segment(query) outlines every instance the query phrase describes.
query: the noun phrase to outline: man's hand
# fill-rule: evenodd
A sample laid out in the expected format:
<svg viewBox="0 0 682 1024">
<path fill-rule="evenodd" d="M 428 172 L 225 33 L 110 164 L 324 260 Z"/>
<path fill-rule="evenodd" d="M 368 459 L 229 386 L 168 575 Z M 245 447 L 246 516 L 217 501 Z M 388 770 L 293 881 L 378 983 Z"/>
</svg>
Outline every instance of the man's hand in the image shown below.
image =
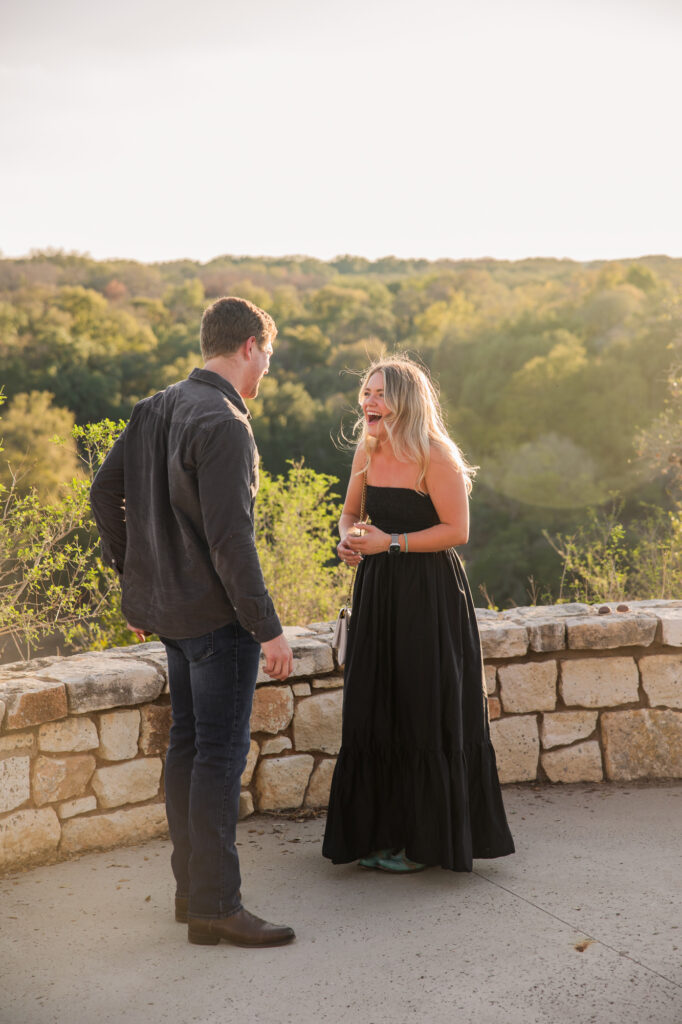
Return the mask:
<svg viewBox="0 0 682 1024">
<path fill-rule="evenodd" d="M 293 672 L 293 653 L 283 633 L 272 640 L 262 643 L 261 647 L 265 657 L 264 672 L 272 678 L 282 680 L 286 679 Z"/>
<path fill-rule="evenodd" d="M 145 642 L 147 638 L 151 635 L 150 631 L 144 630 L 138 627 L 135 627 L 129 623 L 126 623 L 127 627 L 136 637 L 139 642 Z"/>
</svg>

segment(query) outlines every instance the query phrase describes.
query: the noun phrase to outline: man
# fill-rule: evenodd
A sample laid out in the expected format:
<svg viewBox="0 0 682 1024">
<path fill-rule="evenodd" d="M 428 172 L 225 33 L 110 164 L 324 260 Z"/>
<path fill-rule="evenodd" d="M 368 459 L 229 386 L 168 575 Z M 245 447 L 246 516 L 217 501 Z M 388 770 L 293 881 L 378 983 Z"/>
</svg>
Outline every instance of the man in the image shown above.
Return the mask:
<svg viewBox="0 0 682 1024">
<path fill-rule="evenodd" d="M 249 721 L 261 647 L 265 656 L 265 672 L 274 679 L 284 679 L 292 672 L 293 657 L 264 583 L 255 545 L 253 509 L 258 485 L 258 455 L 244 399 L 254 398 L 269 364 L 277 328 L 268 314 L 243 298 L 221 298 L 205 311 L 200 328 L 204 369 L 194 369 L 188 378 L 140 402 L 93 481 L 91 499 L 105 558 L 121 575 L 123 612 L 137 636 L 158 632 L 167 649 L 172 722 L 165 777 L 166 805 L 173 850 L 171 861 L 176 883 L 176 920 L 187 921 L 189 942 L 215 945 L 222 939 L 245 946 L 273 946 L 292 941 L 292 928 L 272 925 L 249 913 L 241 904 L 239 863 L 235 843 L 241 778 L 250 742 Z"/>
</svg>

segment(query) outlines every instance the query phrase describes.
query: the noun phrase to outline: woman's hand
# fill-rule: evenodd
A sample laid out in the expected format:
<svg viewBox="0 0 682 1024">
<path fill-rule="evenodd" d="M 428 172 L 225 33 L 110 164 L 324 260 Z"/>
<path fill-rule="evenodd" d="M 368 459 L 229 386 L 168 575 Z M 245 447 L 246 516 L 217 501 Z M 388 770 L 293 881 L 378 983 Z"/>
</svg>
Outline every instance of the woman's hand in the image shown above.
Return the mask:
<svg viewBox="0 0 682 1024">
<path fill-rule="evenodd" d="M 362 557 L 360 553 L 353 550 L 349 543 L 349 537 L 347 534 L 346 537 L 340 541 L 337 547 L 337 552 L 340 559 L 345 563 L 351 566 L 357 566 L 361 560 Z"/>
<path fill-rule="evenodd" d="M 350 531 L 346 536 L 345 541 L 352 551 L 361 555 L 375 554 L 387 551 L 390 543 L 390 535 L 372 525 L 357 521 L 354 525 L 354 530 L 363 531 L 358 535 L 353 535 Z"/>
</svg>

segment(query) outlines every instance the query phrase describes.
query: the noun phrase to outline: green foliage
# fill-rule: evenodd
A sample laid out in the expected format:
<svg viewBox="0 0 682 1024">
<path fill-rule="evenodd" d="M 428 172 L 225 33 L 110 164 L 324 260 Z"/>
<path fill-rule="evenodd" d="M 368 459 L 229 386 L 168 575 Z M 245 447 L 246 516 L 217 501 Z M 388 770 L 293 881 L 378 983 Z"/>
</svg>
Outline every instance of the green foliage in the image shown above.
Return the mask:
<svg viewBox="0 0 682 1024">
<path fill-rule="evenodd" d="M 274 477 L 263 471 L 256 507 L 256 536 L 262 568 L 280 618 L 285 623 L 303 623 L 334 618 L 348 586 L 349 575 L 338 563 L 336 556 L 336 527 L 341 509 L 332 487 L 338 482 L 336 478 L 316 472 L 300 463 L 292 462 L 286 476 Z"/>
<path fill-rule="evenodd" d="M 452 434 L 481 470 L 472 508 L 472 540 L 466 552 L 469 573 L 492 592 L 500 606 L 525 600 L 529 575 L 556 592 L 560 579 L 560 559 L 546 547 L 541 531 L 569 536 L 586 520 L 586 508 L 606 503 L 610 493 L 623 493 L 629 508 L 646 499 L 651 479 L 665 478 L 674 497 L 677 464 L 681 464 L 679 401 L 668 387 L 682 359 L 682 261 L 658 257 L 582 264 L 566 260 L 478 261 L 368 260 L 348 254 L 330 262 L 298 257 L 275 259 L 221 256 L 205 264 L 184 260 L 148 266 L 125 260 L 99 261 L 77 254 L 48 250 L 23 260 L 0 260 L 0 383 L 10 398 L 36 391 L 54 395 L 53 407 L 68 410 L 78 424 L 128 417 L 135 401 L 185 376 L 199 362 L 198 333 L 202 306 L 221 294 L 244 294 L 273 313 L 280 329 L 270 373 L 253 408 L 254 429 L 264 465 L 271 473 L 284 473 L 291 458 L 346 482 L 348 469 L 331 440 L 356 404 L 357 372 L 375 355 L 395 349 L 415 352 L 435 374 Z"/>
<path fill-rule="evenodd" d="M 75 418 L 69 410 L 53 406 L 53 396 L 48 392 L 33 391 L 29 394 L 21 393 L 14 395 L 5 412 L 2 423 L 4 454 L 0 467 L 0 482 L 7 487 L 15 486 L 21 495 L 34 488 L 45 498 L 55 498 L 62 484 L 78 471 L 78 461 L 75 442 L 71 436 Z M 52 442 L 55 436 L 63 437 L 64 441 L 58 449 Z"/>
<path fill-rule="evenodd" d="M 46 500 L 34 487 L 22 494 L 14 480 L 8 485 L 0 485 L 0 646 L 12 645 L 19 656 L 30 657 L 32 650 L 49 640 L 82 647 L 86 638 L 98 636 L 108 628 L 107 641 L 122 636 L 119 625 L 114 626 L 111 608 L 115 600 L 115 572 L 103 566 L 98 554 L 98 544 L 91 517 L 88 496 L 90 477 L 81 475 L 73 477 L 54 498 Z M 90 471 L 97 468 L 121 426 L 110 422 L 76 430 L 75 434 L 83 447 L 83 459 Z"/>
<path fill-rule="evenodd" d="M 649 599 L 677 599 L 682 591 L 682 506 L 676 512 L 655 508 L 645 509 L 644 516 L 634 520 L 627 526 L 621 522 L 624 503 L 616 501 L 607 510 L 590 510 L 588 521 L 571 536 L 546 537 L 562 559 L 564 570 L 559 599 L 565 599 L 565 590 L 573 601 L 606 602 Z"/>
</svg>

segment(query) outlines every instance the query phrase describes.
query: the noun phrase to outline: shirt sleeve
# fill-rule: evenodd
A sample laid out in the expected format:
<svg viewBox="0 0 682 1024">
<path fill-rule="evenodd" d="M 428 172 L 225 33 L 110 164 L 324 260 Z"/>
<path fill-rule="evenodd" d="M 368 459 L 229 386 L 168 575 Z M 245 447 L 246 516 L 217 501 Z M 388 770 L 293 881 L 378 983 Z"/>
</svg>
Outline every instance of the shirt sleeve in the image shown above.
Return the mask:
<svg viewBox="0 0 682 1024">
<path fill-rule="evenodd" d="M 253 521 L 254 483 L 254 461 L 257 457 L 255 443 L 247 425 L 232 419 L 207 432 L 196 467 L 201 514 L 212 562 L 241 624 L 260 644 L 281 635 L 282 628 L 264 581 L 256 547 Z"/>
<path fill-rule="evenodd" d="M 126 551 L 126 532 L 124 470 L 124 454 L 126 429 L 119 436 L 96 475 L 90 491 L 90 502 L 101 541 L 104 562 L 122 575 Z"/>
</svg>

